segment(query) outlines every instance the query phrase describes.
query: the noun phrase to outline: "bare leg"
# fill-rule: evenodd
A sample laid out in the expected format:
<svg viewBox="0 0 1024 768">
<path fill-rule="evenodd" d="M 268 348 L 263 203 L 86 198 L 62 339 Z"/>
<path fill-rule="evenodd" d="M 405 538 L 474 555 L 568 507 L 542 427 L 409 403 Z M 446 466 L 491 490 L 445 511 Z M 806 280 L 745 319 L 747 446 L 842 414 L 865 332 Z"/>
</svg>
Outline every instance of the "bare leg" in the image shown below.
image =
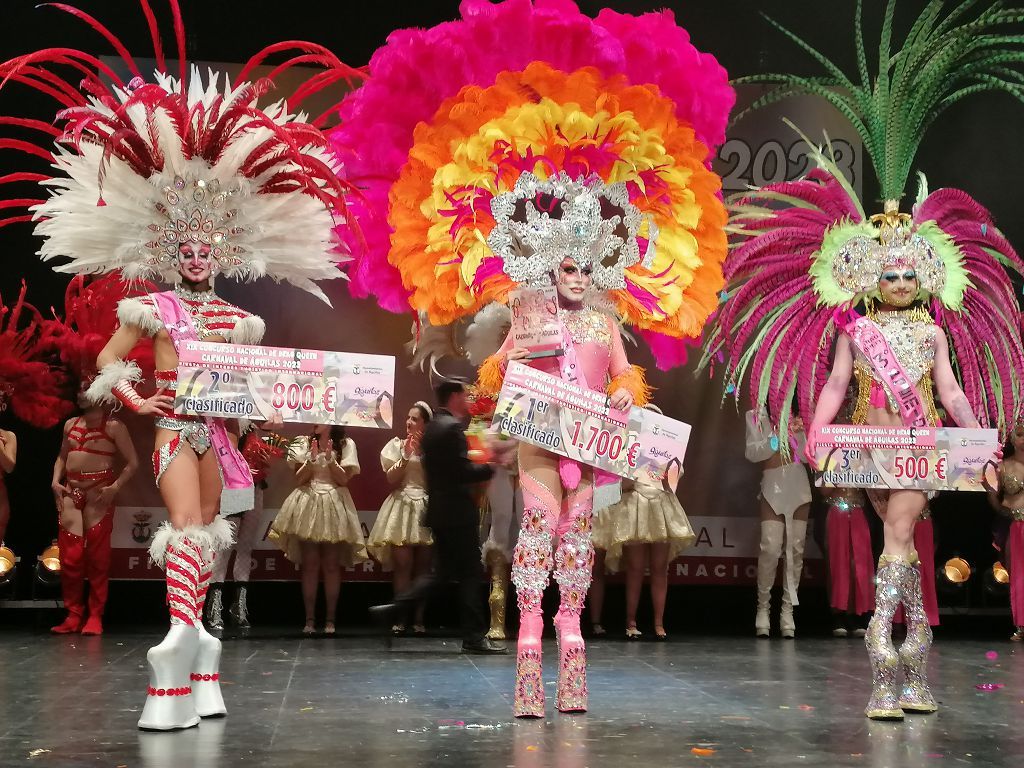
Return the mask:
<svg viewBox="0 0 1024 768">
<path fill-rule="evenodd" d="M 315 630 L 315 612 L 320 570 L 320 548 L 318 543 L 309 541 L 300 541 L 302 559 L 301 566 L 301 576 L 302 594 L 305 612 L 305 624 L 303 632 L 309 634 Z"/>
<path fill-rule="evenodd" d="M 623 546 L 626 569 L 626 639 L 639 639 L 641 635 L 636 626 L 636 617 L 643 581 L 647 566 L 649 544 L 628 544 Z"/>
<path fill-rule="evenodd" d="M 196 725 L 200 715 L 224 714 L 225 710 L 220 693 L 217 670 L 221 644 L 202 629 L 201 616 L 204 593 L 202 586 L 209 577 L 213 551 L 230 541 L 230 533 L 223 521 L 214 524 L 219 502 L 221 483 L 216 458 L 212 450 L 198 457 L 188 444 L 183 444 L 159 477 L 159 489 L 168 512 L 169 522 L 157 532 L 150 550 L 153 560 L 165 568 L 172 625 L 165 639 L 146 654 L 150 667 L 150 693 L 139 721 L 140 728 L 161 730 Z M 157 449 L 180 437 L 175 432 L 160 429 L 157 433 Z M 173 689 L 178 695 L 160 695 Z"/>
<path fill-rule="evenodd" d="M 325 625 L 325 632 L 332 635 L 335 631 L 335 621 L 337 606 L 341 585 L 341 571 L 340 560 L 344 544 L 321 544 L 321 560 L 323 571 L 326 608 Z"/>
<path fill-rule="evenodd" d="M 666 602 L 668 585 L 668 570 L 669 544 L 665 542 L 650 544 L 649 566 L 650 574 L 650 586 L 653 614 L 655 637 L 662 638 L 666 637 L 664 626 L 664 614 Z"/>
</svg>

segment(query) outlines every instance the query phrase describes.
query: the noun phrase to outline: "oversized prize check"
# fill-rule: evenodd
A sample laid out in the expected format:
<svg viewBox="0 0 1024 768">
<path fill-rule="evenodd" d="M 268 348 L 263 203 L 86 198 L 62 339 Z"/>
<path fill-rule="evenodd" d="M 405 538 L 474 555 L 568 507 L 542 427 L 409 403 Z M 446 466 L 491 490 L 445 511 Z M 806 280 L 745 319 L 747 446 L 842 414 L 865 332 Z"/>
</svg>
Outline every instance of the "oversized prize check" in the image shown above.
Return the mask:
<svg viewBox="0 0 1024 768">
<path fill-rule="evenodd" d="M 175 412 L 179 414 L 266 420 L 279 411 L 284 421 L 291 422 L 385 428 L 392 427 L 395 360 L 392 356 L 275 347 L 187 341 L 179 351 L 178 382 L 175 399 Z"/>
<path fill-rule="evenodd" d="M 819 474 L 815 483 L 821 487 L 840 487 L 927 490 L 983 491 L 996 486 L 996 452 L 999 448 L 998 431 L 993 429 L 979 429 L 916 427 L 887 427 L 832 425 L 820 429 L 815 454 Z"/>
<path fill-rule="evenodd" d="M 632 407 L 628 413 L 611 409 L 605 394 L 580 387 L 521 363 L 513 362 L 508 367 L 498 401 L 493 422 L 503 434 L 619 476 L 652 484 L 661 484 L 674 491 L 682 471 L 682 465 L 691 429 L 689 425 L 639 407 Z"/>
</svg>

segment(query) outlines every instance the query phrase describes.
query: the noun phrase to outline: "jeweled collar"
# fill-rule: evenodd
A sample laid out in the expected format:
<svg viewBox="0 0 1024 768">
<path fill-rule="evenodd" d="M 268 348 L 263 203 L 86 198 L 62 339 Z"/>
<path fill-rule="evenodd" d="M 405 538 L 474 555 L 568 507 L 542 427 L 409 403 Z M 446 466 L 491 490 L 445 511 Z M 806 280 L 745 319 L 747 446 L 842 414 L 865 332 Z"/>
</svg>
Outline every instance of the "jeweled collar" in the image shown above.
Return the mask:
<svg viewBox="0 0 1024 768">
<path fill-rule="evenodd" d="M 183 284 L 179 283 L 174 286 L 174 291 L 177 297 L 185 300 L 197 302 L 209 302 L 215 300 L 217 297 L 212 288 L 202 291 L 193 291 L 187 288 Z"/>
</svg>

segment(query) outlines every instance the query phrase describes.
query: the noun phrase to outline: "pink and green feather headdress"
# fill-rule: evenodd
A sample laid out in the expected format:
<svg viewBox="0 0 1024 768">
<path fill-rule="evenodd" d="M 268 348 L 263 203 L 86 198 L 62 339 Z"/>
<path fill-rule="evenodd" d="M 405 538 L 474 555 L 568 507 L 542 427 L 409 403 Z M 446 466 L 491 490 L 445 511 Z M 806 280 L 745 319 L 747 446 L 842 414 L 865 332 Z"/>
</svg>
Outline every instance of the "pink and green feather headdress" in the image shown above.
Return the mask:
<svg viewBox="0 0 1024 768">
<path fill-rule="evenodd" d="M 882 241 L 893 233 L 870 219 L 826 147 L 817 151 L 818 167 L 801 180 L 770 185 L 738 196 L 730 205 L 730 232 L 736 240 L 723 268 L 727 286 L 709 334 L 701 367 L 725 366 L 726 393 L 738 396 L 745 384 L 752 407 L 767 409 L 774 428 L 786 435 L 792 407 L 809 416 L 830 372 L 832 351 L 838 331 L 836 312 L 873 295 L 882 269 L 897 260 L 921 271 L 921 298 L 949 339 L 952 358 L 971 406 L 982 424 L 999 428 L 1002 434 L 1024 414 L 1024 362 L 1018 304 L 1008 271 L 1024 275 L 1024 264 L 981 205 L 961 190 L 941 189 L 928 194 L 925 182 L 909 216 L 904 215 L 892 248 Z M 736 82 L 766 82 L 777 86 L 752 106 L 751 110 L 797 93 L 818 95 L 840 110 L 858 131 L 877 174 L 884 200 L 901 199 L 924 131 L 941 112 L 963 98 L 983 90 L 1003 90 L 1024 101 L 1020 69 L 1024 59 L 1024 36 L 992 34 L 1024 20 L 1024 12 L 994 3 L 971 14 L 975 2 L 964 2 L 943 15 L 943 0 L 929 0 L 898 51 L 891 52 L 895 0 L 886 4 L 876 73 L 869 72 L 858 0 L 856 18 L 858 77 L 851 78 L 819 52 L 786 30 L 782 30 L 826 67 L 826 76 L 812 78 L 778 74 L 742 78 Z"/>
</svg>

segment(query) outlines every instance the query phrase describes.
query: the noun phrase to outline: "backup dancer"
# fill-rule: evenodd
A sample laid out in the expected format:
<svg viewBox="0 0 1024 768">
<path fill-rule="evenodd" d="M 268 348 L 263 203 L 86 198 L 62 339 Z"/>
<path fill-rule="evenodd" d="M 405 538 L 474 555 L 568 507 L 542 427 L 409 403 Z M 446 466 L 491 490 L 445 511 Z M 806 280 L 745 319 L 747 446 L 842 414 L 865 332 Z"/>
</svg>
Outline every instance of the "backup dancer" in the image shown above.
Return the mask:
<svg viewBox="0 0 1024 768">
<path fill-rule="evenodd" d="M 947 14 L 923 14 L 903 49 L 891 54 L 889 35 L 883 35 L 883 71 L 848 79 L 832 64 L 824 81 L 773 75 L 754 79 L 778 84 L 759 103 L 769 103 L 796 92 L 815 93 L 842 107 L 860 133 L 878 177 L 884 202 L 882 213 L 869 217 L 829 153 L 817 152 L 818 167 L 801 181 L 776 184 L 741 196 L 732 223 L 741 241 L 726 263 L 727 291 L 704 361 L 723 353 L 728 386 L 738 388 L 749 377 L 751 406 L 766 409 L 778 434 L 787 434 L 794 395 L 802 414 L 812 414 L 805 455 L 814 460 L 818 431 L 837 417 L 852 379 L 856 384 L 852 423 L 886 427 L 938 425 L 935 394 L 956 426 L 992 425 L 1004 435 L 1024 411 L 1024 395 L 1013 377 L 1024 368 L 1016 295 L 1006 268 L 1022 274 L 1024 265 L 981 206 L 960 190 L 941 189 L 929 194 L 925 182 L 908 215 L 899 210 L 923 127 L 950 103 L 979 89 L 971 83 L 1014 91 L 1016 80 L 1006 81 L 1002 62 L 1020 59 L 996 31 L 1011 20 L 989 8 L 977 10 L 968 2 Z M 905 712 L 934 712 L 937 708 L 926 678 L 927 653 L 932 637 L 922 600 L 920 567 L 914 545 L 914 526 L 926 506 L 925 492 L 908 489 L 870 492 L 872 504 L 883 520 L 884 546 L 876 574 L 875 611 L 865 636 L 874 680 L 865 715 L 874 719 L 902 719 Z M 897 652 L 891 640 L 891 622 L 900 603 L 906 611 L 907 639 Z M 940 45 L 944 53 L 910 68 L 905 61 Z M 912 111 L 889 94 L 919 94 Z M 883 27 L 891 30 L 895 3 L 888 4 Z M 876 362 L 885 356 L 897 363 L 883 366 Z"/>
<path fill-rule="evenodd" d="M 770 599 L 780 559 L 784 557 L 783 587 L 779 623 L 782 638 L 793 639 L 796 631 L 793 608 L 799 603 L 797 594 L 801 576 L 808 518 L 812 498 L 806 467 L 786 458 L 780 451 L 780 440 L 772 430 L 765 411 L 749 410 L 745 416 L 746 432 L 746 459 L 763 465 L 759 496 L 760 506 L 760 538 L 757 571 L 757 604 L 755 616 L 755 636 L 766 638 L 770 636 Z"/>
<path fill-rule="evenodd" d="M 97 358 L 98 374 L 85 395 L 90 402 L 122 407 L 155 420 L 154 474 L 169 517 L 153 537 L 149 554 L 166 572 L 171 628 L 162 642 L 149 651 L 150 683 L 139 727 L 162 730 L 195 726 L 201 717 L 226 713 L 219 683 L 220 642 L 204 629 L 201 619 L 214 556 L 231 543 L 230 525 L 220 516 L 253 508 L 252 475 L 227 433 L 237 425 L 224 419 L 174 415 L 172 411 L 180 346 L 186 342 L 255 343 L 263 336 L 263 320 L 219 298 L 212 289 L 215 275 L 249 280 L 264 276 L 293 283 L 326 300 L 313 280 L 334 278 L 343 256 L 332 254 L 333 211 L 344 211 L 346 186 L 336 174 L 333 156 L 321 131 L 292 112 L 299 99 L 258 106 L 273 84 L 268 78 L 246 83 L 246 75 L 267 56 L 268 50 L 251 59 L 234 86 L 217 74 L 189 73 L 178 3 L 171 0 L 179 69 L 170 75 L 156 28 L 151 26 L 158 70 L 147 79 L 119 42 L 117 48 L 132 77 L 126 84 L 103 60 L 81 51 L 43 50 L 0 65 L 3 80 L 34 86 L 60 101 L 59 128 L 28 121 L 42 136 L 42 152 L 51 153 L 57 176 L 42 178 L 50 197 L 35 201 L 36 233 L 44 239 L 39 255 L 63 273 L 101 273 L 120 270 L 128 281 L 150 277 L 176 282 L 174 289 L 120 302 L 117 312 L 120 326 Z M 320 62 L 328 72 L 313 77 L 320 86 L 347 77 L 351 72 L 319 47 L 304 44 L 282 70 L 299 60 Z M 126 357 L 143 337 L 153 337 L 157 393 L 140 393 L 141 370 Z M 308 84 L 299 90 L 306 96 L 318 87 Z"/>
<path fill-rule="evenodd" d="M 61 450 L 53 469 L 52 488 L 58 513 L 58 544 L 60 553 L 62 598 L 67 612 L 65 620 L 51 629 L 55 634 L 81 633 L 87 635 L 102 634 L 102 616 L 107 599 L 115 496 L 137 469 L 138 459 L 127 428 L 120 420 L 110 418 L 109 408 L 89 403 L 82 395 L 96 375 L 95 362 L 97 355 L 117 327 L 116 304 L 133 291 L 117 274 L 111 274 L 89 282 L 82 276 L 74 277 L 65 292 L 65 315 L 62 321 L 48 322 L 48 337 L 59 347 L 61 359 L 78 385 L 79 403 L 85 412 L 65 422 Z M 143 368 L 152 370 L 152 350 L 148 343 L 133 351 L 135 361 Z M 84 582 L 89 581 L 88 606 L 85 601 Z M 115 472 L 118 457 L 123 465 L 120 473 Z"/>
<path fill-rule="evenodd" d="M 686 340 L 698 337 L 721 289 L 720 264 L 725 252 L 724 211 L 718 198 L 720 179 L 708 170 L 734 98 L 723 68 L 710 56 L 696 51 L 668 11 L 632 17 L 604 9 L 592 20 L 570 3 L 467 0 L 461 20 L 430 29 L 397 31 L 372 59 L 368 82 L 345 102 L 336 137 L 354 150 L 345 168 L 365 189 L 353 208 L 366 233 L 367 251 L 350 273 L 354 293 L 373 293 L 388 310 L 422 312 L 432 325 L 448 325 L 495 302 L 508 303 L 509 291 L 519 285 L 556 287 L 565 355 L 527 364 L 607 395 L 615 407 L 645 404 L 648 392 L 642 371 L 626 360 L 618 322 L 634 325 L 663 368 L 682 363 Z M 587 709 L 586 658 L 578 621 L 592 573 L 591 515 L 596 484 L 607 487 L 592 469 L 522 442 L 518 456 L 524 511 L 511 571 L 521 615 L 513 712 L 520 717 L 543 717 L 545 705 L 541 671 L 542 595 L 552 573 L 562 595 L 555 623 L 559 644 L 556 708 L 569 712 Z M 527 358 L 508 340 L 479 370 L 484 393 L 498 391 L 508 362 Z"/>
<path fill-rule="evenodd" d="M 427 503 L 426 485 L 420 443 L 425 427 L 432 417 L 433 411 L 425 402 L 417 401 L 409 410 L 406 420 L 406 438 L 395 437 L 385 445 L 380 454 L 381 465 L 387 479 L 395 488 L 383 502 L 367 540 L 367 549 L 386 571 L 393 571 L 393 588 L 395 596 L 404 593 L 412 584 L 414 579 L 428 572 L 431 567 L 431 530 L 424 525 Z M 423 623 L 425 604 L 421 603 L 415 607 L 416 616 L 412 617 L 414 634 L 425 634 L 426 629 Z M 403 622 L 392 626 L 393 635 L 405 634 L 406 626 Z"/>
</svg>

